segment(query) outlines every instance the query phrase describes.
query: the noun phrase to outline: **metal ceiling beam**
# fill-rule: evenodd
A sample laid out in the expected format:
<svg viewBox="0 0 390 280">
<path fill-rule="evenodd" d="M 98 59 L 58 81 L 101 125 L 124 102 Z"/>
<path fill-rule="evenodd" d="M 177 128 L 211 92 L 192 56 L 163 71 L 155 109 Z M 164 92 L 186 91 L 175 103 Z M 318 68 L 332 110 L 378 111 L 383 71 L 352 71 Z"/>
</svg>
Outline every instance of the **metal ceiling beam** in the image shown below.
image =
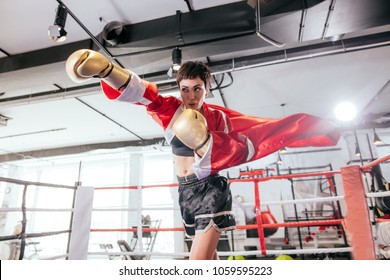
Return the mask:
<svg viewBox="0 0 390 280">
<path fill-rule="evenodd" d="M 176 15 L 161 18 L 134 24 L 124 25 L 121 29 L 121 34 L 115 32 L 107 42 L 114 46 L 127 47 L 140 47 L 148 49 L 189 44 L 201 41 L 206 41 L 224 38 L 255 31 L 255 10 L 244 1 L 241 1 L 230 4 L 184 13 L 177 11 Z M 106 35 L 111 27 L 109 22 L 103 31 L 102 38 L 107 39 Z M 118 26 L 114 25 L 115 30 L 117 31 Z"/>
<path fill-rule="evenodd" d="M 335 42 L 321 40 L 315 44 L 286 49 L 246 56 L 242 56 L 235 58 L 216 61 L 211 61 L 208 63 L 214 75 L 222 73 L 239 71 L 254 68 L 263 67 L 268 65 L 285 63 L 322 56 L 326 56 L 386 46 L 390 46 L 390 31 L 386 32 L 345 39 Z M 0 105 L 2 108 L 26 104 L 31 104 L 35 102 L 41 102 L 44 100 L 56 100 L 68 98 L 74 98 L 92 94 L 100 91 L 100 83 L 96 83 L 64 88 L 51 91 L 41 92 L 26 95 L 7 98 L 0 98 Z M 160 91 L 169 90 L 176 84 L 175 79 L 169 79 L 167 75 L 166 71 L 150 72 L 141 76 L 148 81 L 157 83 Z"/>
<path fill-rule="evenodd" d="M 254 9 L 244 1 L 186 13 L 179 13 L 174 16 L 124 26 L 126 30 L 123 43 L 109 49 L 114 58 L 121 57 L 121 62 L 126 66 L 126 56 L 135 56 L 144 53 L 165 51 L 174 46 L 180 45 L 184 54 L 187 46 L 192 54 L 200 58 L 215 55 L 267 47 L 270 45 L 256 36 L 256 21 Z M 262 33 L 282 43 L 293 43 L 299 40 L 307 41 L 321 39 L 325 23 L 329 25 L 327 29 L 327 36 L 342 36 L 346 33 L 354 32 L 390 24 L 390 0 L 349 0 L 337 1 L 330 22 L 325 21 L 329 11 L 329 1 L 311 0 L 275 0 L 265 2 L 261 7 L 261 29 Z M 98 49 L 92 39 L 67 44 L 63 44 L 49 48 L 5 57 L 0 59 L 0 75 L 3 73 L 65 61 L 72 52 L 81 48 Z M 302 10 L 307 10 L 305 18 L 305 33 L 300 35 L 300 27 Z M 155 58 L 145 55 L 137 62 L 145 64 L 151 62 Z M 209 44 L 213 42 L 220 42 L 218 49 L 214 48 L 211 54 Z M 352 6 L 355 14 L 347 17 L 350 12 Z M 104 43 L 100 35 L 96 37 Z M 134 69 L 138 65 L 132 65 Z"/>
<path fill-rule="evenodd" d="M 82 49 L 93 49 L 93 41 L 89 39 L 84 40 L 66 44 L 62 44 L 57 46 L 24 53 L 13 55 L 6 57 L 0 59 L 0 74 L 9 72 L 33 67 L 37 67 L 49 64 L 65 61 L 71 53 L 72 54 L 75 50 Z"/>
</svg>

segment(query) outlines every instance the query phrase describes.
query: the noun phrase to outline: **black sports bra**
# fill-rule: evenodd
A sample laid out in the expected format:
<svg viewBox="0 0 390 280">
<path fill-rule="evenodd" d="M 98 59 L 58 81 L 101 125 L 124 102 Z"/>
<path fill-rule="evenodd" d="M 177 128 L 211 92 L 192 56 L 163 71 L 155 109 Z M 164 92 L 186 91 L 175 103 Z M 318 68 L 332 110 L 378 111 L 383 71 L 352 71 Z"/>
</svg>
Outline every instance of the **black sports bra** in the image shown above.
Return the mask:
<svg viewBox="0 0 390 280">
<path fill-rule="evenodd" d="M 187 157 L 194 157 L 194 151 L 183 143 L 182 143 L 175 135 L 170 144 L 171 145 L 173 154 L 175 155 Z"/>
</svg>

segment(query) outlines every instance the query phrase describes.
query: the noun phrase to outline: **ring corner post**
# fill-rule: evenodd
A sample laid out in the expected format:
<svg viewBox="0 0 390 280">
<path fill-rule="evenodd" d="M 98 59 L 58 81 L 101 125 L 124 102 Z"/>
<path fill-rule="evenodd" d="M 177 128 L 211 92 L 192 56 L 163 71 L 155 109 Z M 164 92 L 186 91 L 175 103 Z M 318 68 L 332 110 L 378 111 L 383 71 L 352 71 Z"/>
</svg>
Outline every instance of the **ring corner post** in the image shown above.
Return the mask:
<svg viewBox="0 0 390 280">
<path fill-rule="evenodd" d="M 356 260 L 375 260 L 376 258 L 375 250 L 368 206 L 360 167 L 356 165 L 341 168 L 341 172 L 347 211 L 345 219 L 347 230 L 351 238 L 351 244 L 353 251 L 353 258 Z"/>
</svg>

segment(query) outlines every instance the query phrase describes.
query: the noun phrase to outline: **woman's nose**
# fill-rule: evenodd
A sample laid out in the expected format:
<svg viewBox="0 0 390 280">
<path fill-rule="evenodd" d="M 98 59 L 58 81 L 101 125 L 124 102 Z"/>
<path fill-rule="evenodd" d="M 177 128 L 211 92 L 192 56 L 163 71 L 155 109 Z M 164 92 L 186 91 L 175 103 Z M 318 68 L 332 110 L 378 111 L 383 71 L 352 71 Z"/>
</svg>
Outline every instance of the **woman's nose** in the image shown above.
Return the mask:
<svg viewBox="0 0 390 280">
<path fill-rule="evenodd" d="M 189 95 L 189 99 L 195 99 L 196 97 L 195 93 L 192 91 L 190 91 Z"/>
</svg>

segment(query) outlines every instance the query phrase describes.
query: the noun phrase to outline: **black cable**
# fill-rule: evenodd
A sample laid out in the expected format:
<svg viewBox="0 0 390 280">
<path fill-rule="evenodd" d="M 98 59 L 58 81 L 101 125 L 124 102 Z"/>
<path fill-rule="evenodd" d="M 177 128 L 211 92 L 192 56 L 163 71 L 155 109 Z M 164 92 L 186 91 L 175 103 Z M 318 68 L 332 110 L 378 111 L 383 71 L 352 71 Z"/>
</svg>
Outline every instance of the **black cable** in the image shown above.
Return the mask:
<svg viewBox="0 0 390 280">
<path fill-rule="evenodd" d="M 144 139 L 138 135 L 134 132 L 130 130 L 113 119 L 109 117 L 92 106 L 85 102 L 79 98 L 74 98 L 83 104 L 101 115 L 106 118 L 120 127 L 133 135 L 138 138 L 142 141 L 146 140 Z"/>
<path fill-rule="evenodd" d="M 213 88 L 210 89 L 210 91 L 223 89 L 228 87 L 232 85 L 234 81 L 233 77 L 231 73 L 232 72 L 227 72 L 227 74 L 228 74 L 230 78 L 230 82 L 228 84 L 221 86 L 222 82 L 223 84 L 224 78 L 225 73 L 223 73 L 223 76 L 220 82 L 218 83 L 215 78 L 215 80 L 217 85 L 217 86 Z"/>
<path fill-rule="evenodd" d="M 123 68 L 125 68 L 110 52 L 89 30 L 76 16 L 61 0 L 57 0 L 57 2 L 65 8 L 69 14 L 84 31 L 88 34 L 91 39 L 107 56 L 114 61 L 120 66 Z"/>
<path fill-rule="evenodd" d="M 212 91 L 214 90 L 218 90 L 222 84 L 224 80 L 225 73 L 222 73 L 222 77 L 220 81 L 218 82 L 217 78 L 214 78 L 215 84 L 216 82 L 216 87 L 214 88 L 209 89 Z"/>
<path fill-rule="evenodd" d="M 194 10 L 190 2 L 190 0 L 183 0 L 186 2 L 188 9 L 190 12 L 194 11 Z"/>
<path fill-rule="evenodd" d="M 7 56 L 12 56 L 10 54 L 1 48 L 0 47 L 0 52 L 1 52 Z"/>
<path fill-rule="evenodd" d="M 226 73 L 228 74 L 231 80 L 229 84 L 222 86 L 219 87 L 219 89 L 223 89 L 228 87 L 232 85 L 234 81 L 233 78 L 232 74 L 231 73 L 231 72 Z"/>
</svg>

